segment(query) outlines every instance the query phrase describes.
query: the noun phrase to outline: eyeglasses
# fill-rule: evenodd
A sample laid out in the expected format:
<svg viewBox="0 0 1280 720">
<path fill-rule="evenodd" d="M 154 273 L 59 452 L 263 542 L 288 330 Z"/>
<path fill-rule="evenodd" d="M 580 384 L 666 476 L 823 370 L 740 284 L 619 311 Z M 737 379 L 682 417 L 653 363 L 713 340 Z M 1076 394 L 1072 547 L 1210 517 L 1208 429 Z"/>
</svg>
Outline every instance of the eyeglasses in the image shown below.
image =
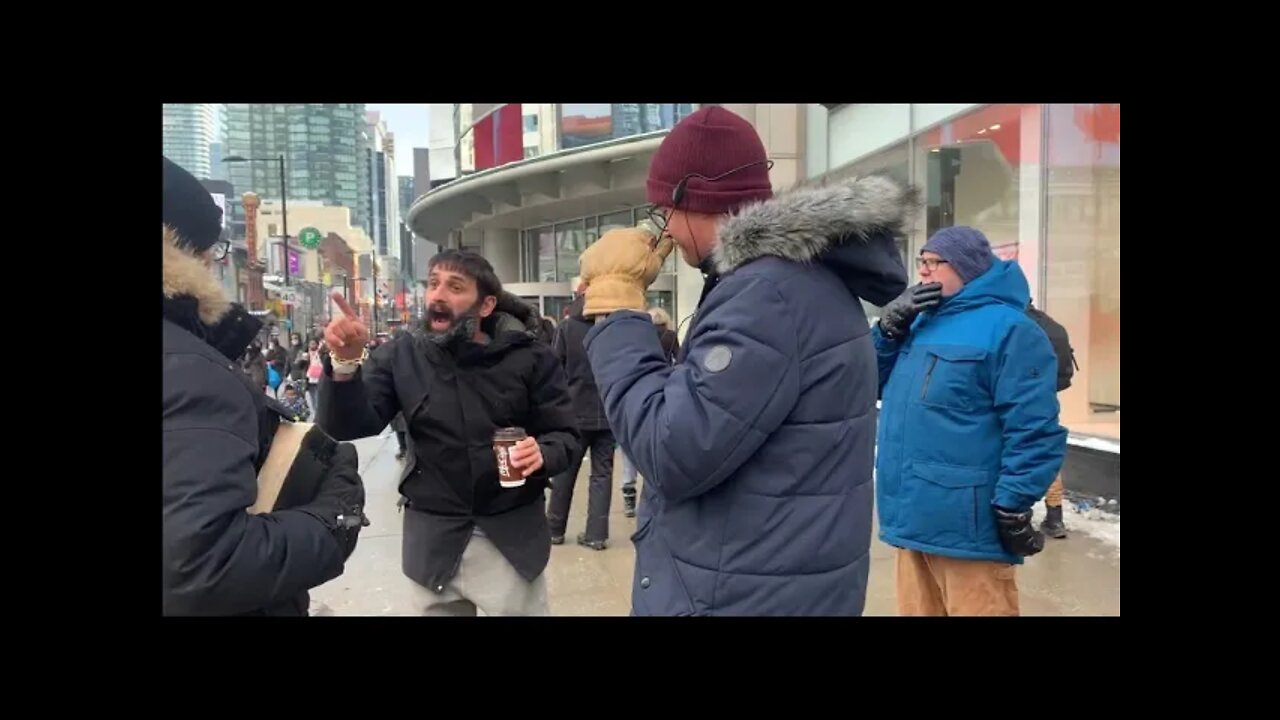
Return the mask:
<svg viewBox="0 0 1280 720">
<path fill-rule="evenodd" d="M 656 228 L 660 237 L 667 234 L 667 227 L 669 219 L 669 214 L 663 207 L 654 204 L 647 209 L 647 218 Z"/>
<path fill-rule="evenodd" d="M 944 264 L 948 262 L 944 259 L 938 258 L 929 258 L 917 257 L 915 261 L 917 269 L 926 268 L 931 272 L 935 271 L 940 264 Z"/>
<path fill-rule="evenodd" d="M 212 259 L 215 261 L 221 261 L 228 255 L 231 244 L 230 238 L 216 241 L 210 250 Z"/>
</svg>

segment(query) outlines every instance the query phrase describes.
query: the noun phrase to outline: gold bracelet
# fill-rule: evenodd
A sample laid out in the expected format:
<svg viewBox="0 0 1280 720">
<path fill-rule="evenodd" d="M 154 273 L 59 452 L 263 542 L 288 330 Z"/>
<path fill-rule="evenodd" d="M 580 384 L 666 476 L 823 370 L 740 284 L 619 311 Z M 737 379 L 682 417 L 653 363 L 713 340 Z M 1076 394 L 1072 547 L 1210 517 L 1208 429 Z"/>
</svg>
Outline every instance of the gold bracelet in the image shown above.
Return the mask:
<svg viewBox="0 0 1280 720">
<path fill-rule="evenodd" d="M 361 356 L 353 360 L 330 359 L 335 372 L 345 370 L 341 374 L 349 374 L 355 372 L 353 371 L 367 360 L 369 355 L 368 348 L 364 346 Z"/>
</svg>

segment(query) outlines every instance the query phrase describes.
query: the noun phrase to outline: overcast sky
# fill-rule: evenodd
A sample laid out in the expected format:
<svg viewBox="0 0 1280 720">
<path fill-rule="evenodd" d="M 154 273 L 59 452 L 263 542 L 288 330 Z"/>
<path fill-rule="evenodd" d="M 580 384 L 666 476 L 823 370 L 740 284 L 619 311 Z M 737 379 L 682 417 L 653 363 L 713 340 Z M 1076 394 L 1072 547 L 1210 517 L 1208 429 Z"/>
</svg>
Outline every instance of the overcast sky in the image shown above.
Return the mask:
<svg viewBox="0 0 1280 720">
<path fill-rule="evenodd" d="M 429 113 L 427 104 L 367 104 L 366 110 L 379 112 L 388 129 L 395 137 L 395 155 L 396 175 L 401 176 L 413 176 L 413 147 L 428 147 L 429 133 Z"/>
</svg>

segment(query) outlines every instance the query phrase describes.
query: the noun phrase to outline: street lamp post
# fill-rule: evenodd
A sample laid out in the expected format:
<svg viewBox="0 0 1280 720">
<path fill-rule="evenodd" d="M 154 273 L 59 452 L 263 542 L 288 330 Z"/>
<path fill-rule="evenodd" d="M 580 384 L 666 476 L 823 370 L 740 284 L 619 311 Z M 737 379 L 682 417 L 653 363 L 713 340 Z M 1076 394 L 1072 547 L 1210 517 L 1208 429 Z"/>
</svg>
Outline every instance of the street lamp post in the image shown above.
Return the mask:
<svg viewBox="0 0 1280 720">
<path fill-rule="evenodd" d="M 284 241 L 283 246 L 283 271 L 284 287 L 288 292 L 290 285 L 289 250 L 289 238 L 287 222 L 287 184 L 285 169 L 285 158 L 283 153 L 275 158 L 246 158 L 242 156 L 229 156 L 222 159 L 222 163 L 270 162 L 274 160 L 278 162 L 281 191 L 281 209 L 282 217 L 281 224 Z M 286 301 L 285 305 L 289 331 L 286 335 L 286 346 L 288 346 L 290 335 L 294 332 L 292 306 Z"/>
</svg>

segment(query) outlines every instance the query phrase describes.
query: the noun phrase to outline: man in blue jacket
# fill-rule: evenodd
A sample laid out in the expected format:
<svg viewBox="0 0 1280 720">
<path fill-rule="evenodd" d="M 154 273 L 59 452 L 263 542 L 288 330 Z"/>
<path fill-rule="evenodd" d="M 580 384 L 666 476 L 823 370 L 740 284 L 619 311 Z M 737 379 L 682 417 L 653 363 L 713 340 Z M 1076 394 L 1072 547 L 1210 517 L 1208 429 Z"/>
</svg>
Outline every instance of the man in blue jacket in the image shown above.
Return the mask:
<svg viewBox="0 0 1280 720">
<path fill-rule="evenodd" d="M 586 287 L 584 315 L 598 318 L 585 343 L 611 429 L 646 480 L 639 506 L 632 605 L 635 615 L 860 615 L 863 610 L 869 562 L 877 373 L 871 333 L 859 297 L 881 306 L 906 288 L 906 274 L 894 241 L 915 209 L 915 195 L 888 178 L 868 177 L 773 198 L 763 144 L 749 123 L 721 107 L 706 107 L 672 129 L 652 160 L 647 186 L 662 240 L 640 230 L 612 230 L 585 251 L 579 260 Z M 701 268 L 708 279 L 678 363 L 671 367 L 645 308 L 645 289 L 657 275 L 674 239 L 687 264 Z"/>
<path fill-rule="evenodd" d="M 897 548 L 897 594 L 899 615 L 1019 615 L 1015 566 L 1042 549 L 1044 538 L 1031 524 L 1031 506 L 1043 496 L 1063 463 L 1067 431 L 1058 423 L 1056 354 L 1042 329 L 1024 313 L 1029 301 L 1029 286 L 1017 262 L 996 260 L 986 237 L 975 228 L 953 227 L 940 230 L 926 243 L 917 261 L 922 281 L 887 306 L 874 332 L 883 395 L 876 472 L 881 539 Z"/>
</svg>

